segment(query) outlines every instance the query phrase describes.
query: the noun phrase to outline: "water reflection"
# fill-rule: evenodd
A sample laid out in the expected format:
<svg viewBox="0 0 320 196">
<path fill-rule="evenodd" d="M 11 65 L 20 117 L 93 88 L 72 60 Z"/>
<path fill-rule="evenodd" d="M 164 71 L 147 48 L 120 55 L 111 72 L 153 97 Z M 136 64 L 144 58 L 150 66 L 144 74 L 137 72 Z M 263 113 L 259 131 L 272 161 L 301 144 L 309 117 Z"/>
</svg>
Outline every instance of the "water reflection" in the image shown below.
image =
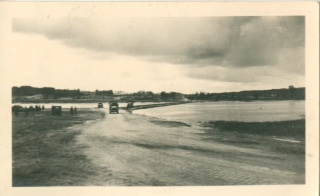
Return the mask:
<svg viewBox="0 0 320 196">
<path fill-rule="evenodd" d="M 245 121 L 249 122 L 258 121 L 276 121 L 300 119 L 305 115 L 305 101 L 267 101 L 245 102 L 238 102 L 224 101 L 222 102 L 203 102 L 180 105 L 171 106 L 141 110 L 134 111 L 134 113 L 156 117 L 165 119 L 170 120 L 180 121 L 188 123 L 193 123 L 201 121 L 212 121 L 216 120 L 237 121 Z"/>
</svg>

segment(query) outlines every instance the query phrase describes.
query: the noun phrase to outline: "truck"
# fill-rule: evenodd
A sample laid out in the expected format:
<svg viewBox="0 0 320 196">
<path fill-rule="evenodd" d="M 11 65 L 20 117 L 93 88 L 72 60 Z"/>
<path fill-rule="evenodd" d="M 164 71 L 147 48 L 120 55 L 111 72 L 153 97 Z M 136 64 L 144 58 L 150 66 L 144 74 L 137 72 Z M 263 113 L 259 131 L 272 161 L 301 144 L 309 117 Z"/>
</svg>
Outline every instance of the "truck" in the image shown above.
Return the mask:
<svg viewBox="0 0 320 196">
<path fill-rule="evenodd" d="M 98 108 L 103 108 L 103 103 L 98 103 Z"/>
<path fill-rule="evenodd" d="M 52 106 L 51 109 L 51 115 L 54 115 L 52 116 L 56 115 L 61 116 L 62 110 L 62 106 Z"/>
<path fill-rule="evenodd" d="M 110 115 L 112 113 L 119 113 L 119 104 L 115 101 L 111 101 L 113 102 L 109 102 L 109 111 Z"/>
</svg>

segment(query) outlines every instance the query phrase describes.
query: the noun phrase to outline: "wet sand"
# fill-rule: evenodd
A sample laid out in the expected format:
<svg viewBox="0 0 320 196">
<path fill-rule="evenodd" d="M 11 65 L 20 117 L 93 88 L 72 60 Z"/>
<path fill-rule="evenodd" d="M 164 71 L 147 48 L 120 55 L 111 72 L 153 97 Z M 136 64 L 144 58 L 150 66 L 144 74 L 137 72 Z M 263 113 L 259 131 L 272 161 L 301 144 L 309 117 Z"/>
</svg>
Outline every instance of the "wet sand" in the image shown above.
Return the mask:
<svg viewBox="0 0 320 196">
<path fill-rule="evenodd" d="M 200 125 L 193 125 L 172 121 L 167 121 L 145 116 L 132 114 L 124 110 L 120 110 L 120 114 L 106 114 L 106 118 L 71 127 L 82 131 L 76 138 L 76 145 L 83 146 L 83 153 L 92 163 L 98 175 L 89 176 L 84 184 L 103 186 L 107 185 L 116 186 L 164 186 L 239 185 L 262 185 L 301 184 L 305 183 L 304 153 L 282 151 L 271 148 L 269 141 L 277 142 L 278 147 L 284 144 L 286 149 L 295 144 L 263 136 L 249 136 L 245 135 L 237 136 L 235 140 L 229 139 L 235 136 L 231 133 L 222 133 L 217 130 L 209 136 L 205 133 L 213 127 L 204 127 Z M 248 143 L 243 144 L 244 140 Z"/>
</svg>

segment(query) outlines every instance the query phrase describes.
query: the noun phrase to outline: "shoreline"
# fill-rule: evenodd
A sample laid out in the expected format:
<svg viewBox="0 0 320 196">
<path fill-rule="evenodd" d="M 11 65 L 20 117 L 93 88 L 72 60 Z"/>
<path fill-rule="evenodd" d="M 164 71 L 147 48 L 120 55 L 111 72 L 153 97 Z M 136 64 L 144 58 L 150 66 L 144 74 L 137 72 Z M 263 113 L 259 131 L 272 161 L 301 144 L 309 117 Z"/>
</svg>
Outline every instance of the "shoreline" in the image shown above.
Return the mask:
<svg viewBox="0 0 320 196">
<path fill-rule="evenodd" d="M 262 123 L 249 123 L 229 121 L 203 122 L 197 127 L 176 121 L 165 120 L 153 117 L 126 113 L 109 115 L 106 110 L 92 109 L 80 109 L 76 115 L 72 115 L 68 112 L 63 113 L 62 116 L 51 116 L 49 111 L 30 112 L 28 117 L 23 114 L 17 117 L 13 114 L 13 128 L 12 132 L 13 152 L 13 187 L 30 186 L 83 186 L 88 185 L 85 179 L 96 179 L 95 176 L 101 176 L 98 169 L 84 153 L 88 146 L 79 145 L 75 140 L 85 130 L 99 120 L 103 123 L 106 117 L 109 120 L 124 116 L 141 121 L 147 121 L 157 127 L 162 127 L 167 130 L 176 129 L 183 130 L 188 129 L 194 134 L 198 135 L 204 141 L 211 145 L 221 144 L 233 147 L 239 147 L 247 149 L 258 149 L 272 153 L 276 156 L 285 156 L 297 161 L 291 166 L 296 168 L 296 172 L 303 175 L 305 171 L 305 166 L 303 161 L 305 157 L 305 140 L 298 143 L 293 143 L 280 136 L 274 137 L 271 135 L 246 133 L 244 130 L 250 127 L 254 129 L 263 127 L 267 129 L 273 126 L 278 126 L 281 128 L 290 129 L 290 124 L 294 124 L 296 129 L 302 130 L 304 120 L 285 121 Z M 286 170 L 286 166 L 274 163 L 274 167 Z M 151 126 L 150 135 L 154 131 Z M 248 162 L 244 158 L 240 161 Z M 151 144 L 149 150 L 153 150 Z M 261 166 L 267 164 L 261 162 Z M 184 150 L 189 149 L 182 146 Z M 215 156 L 220 156 L 220 154 L 215 154 Z M 247 127 L 243 126 L 244 123 Z"/>
<path fill-rule="evenodd" d="M 107 103 L 111 101 L 115 101 L 116 100 L 96 99 L 91 100 L 79 99 L 66 100 L 50 99 L 38 99 L 30 100 L 25 99 L 27 100 L 20 100 L 18 101 L 12 100 L 12 104 L 42 104 L 40 103 L 48 104 L 53 103 L 51 104 L 68 103 Z M 181 101 L 184 102 L 189 103 L 210 102 L 254 102 L 265 101 L 269 102 L 276 101 L 305 101 L 305 99 L 260 99 L 258 100 L 205 100 L 185 101 Z M 167 101 L 167 100 L 139 100 L 134 102 L 136 103 L 144 103 L 148 102 L 153 103 L 162 103 L 164 102 L 169 103 L 173 103 L 182 102 L 178 100 Z M 126 103 L 131 102 L 133 101 L 122 100 L 117 101 L 120 103 Z"/>
<path fill-rule="evenodd" d="M 158 102 L 160 103 L 154 104 L 143 105 L 133 106 L 129 108 L 123 107 L 120 109 L 124 109 L 131 113 L 135 110 L 146 109 L 158 107 L 162 107 L 174 105 L 178 105 L 191 103 L 193 102 L 176 102 L 162 103 Z"/>
</svg>

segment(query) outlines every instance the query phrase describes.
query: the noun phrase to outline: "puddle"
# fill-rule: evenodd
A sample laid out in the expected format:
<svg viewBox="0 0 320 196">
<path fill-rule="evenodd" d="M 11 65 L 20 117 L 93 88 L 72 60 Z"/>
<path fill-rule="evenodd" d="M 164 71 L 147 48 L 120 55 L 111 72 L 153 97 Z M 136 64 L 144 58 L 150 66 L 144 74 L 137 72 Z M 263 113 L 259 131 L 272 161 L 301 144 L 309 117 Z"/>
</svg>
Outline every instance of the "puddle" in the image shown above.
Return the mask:
<svg viewBox="0 0 320 196">
<path fill-rule="evenodd" d="M 301 143 L 301 141 L 294 140 L 290 139 L 284 139 L 276 138 L 272 138 L 275 140 L 283 141 L 293 143 Z"/>
</svg>

